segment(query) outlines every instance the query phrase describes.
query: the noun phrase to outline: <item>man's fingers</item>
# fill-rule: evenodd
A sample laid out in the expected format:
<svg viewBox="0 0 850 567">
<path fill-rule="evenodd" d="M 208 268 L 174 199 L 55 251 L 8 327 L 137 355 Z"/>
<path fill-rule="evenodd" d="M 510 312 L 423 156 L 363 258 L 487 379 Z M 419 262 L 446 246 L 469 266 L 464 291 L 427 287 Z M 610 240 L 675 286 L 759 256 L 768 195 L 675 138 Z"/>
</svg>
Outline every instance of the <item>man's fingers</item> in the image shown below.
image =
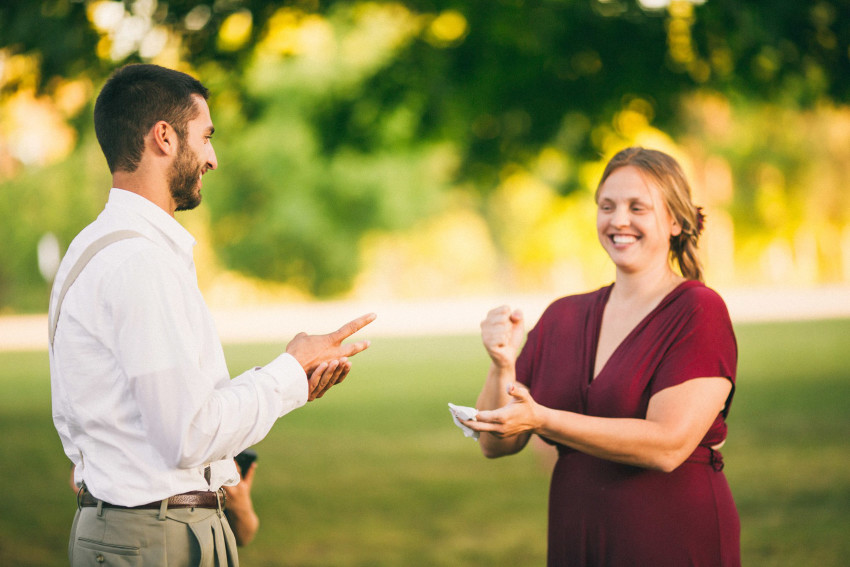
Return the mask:
<svg viewBox="0 0 850 567">
<path fill-rule="evenodd" d="M 308 401 L 314 400 L 318 391 L 320 391 L 319 387 L 324 373 L 328 367 L 328 362 L 320 363 L 313 372 L 308 381 Z"/>
<path fill-rule="evenodd" d="M 345 362 L 335 360 L 330 363 L 330 365 L 324 374 L 319 388 L 317 389 L 316 398 L 320 398 L 333 386 L 338 382 L 340 371 L 345 366 Z"/>
<path fill-rule="evenodd" d="M 349 362 L 343 357 L 339 362 L 339 364 L 335 370 L 331 383 L 328 385 L 328 389 L 332 385 L 336 385 L 343 381 L 349 371 L 351 367 L 351 363 Z"/>
<path fill-rule="evenodd" d="M 348 363 L 342 367 L 341 370 L 339 377 L 334 384 L 338 384 L 342 382 L 347 376 L 351 368 L 351 365 L 352 364 Z"/>
<path fill-rule="evenodd" d="M 329 334 L 332 341 L 337 342 L 341 342 L 361 329 L 376 319 L 376 313 L 368 313 L 370 314 L 363 315 L 347 323 L 334 332 Z"/>
<path fill-rule="evenodd" d="M 370 346 L 371 342 L 367 340 L 363 341 L 341 345 L 339 355 L 343 357 L 350 357 L 366 349 Z"/>
<path fill-rule="evenodd" d="M 338 384 L 338 380 L 335 378 L 325 384 L 321 390 L 315 395 L 316 399 L 322 398 L 332 387 Z"/>
<path fill-rule="evenodd" d="M 310 399 L 316 399 L 320 398 L 332 387 L 338 384 L 344 380 L 351 368 L 351 364 L 344 356 L 340 359 L 331 361 L 323 364 L 324 369 L 317 381 L 315 385 L 311 388 Z M 314 372 L 314 376 L 318 374 Z"/>
<path fill-rule="evenodd" d="M 316 385 L 320 382 L 322 375 L 327 368 L 329 363 L 327 362 L 322 362 L 315 368 L 309 379 L 311 389 L 314 389 Z"/>
</svg>

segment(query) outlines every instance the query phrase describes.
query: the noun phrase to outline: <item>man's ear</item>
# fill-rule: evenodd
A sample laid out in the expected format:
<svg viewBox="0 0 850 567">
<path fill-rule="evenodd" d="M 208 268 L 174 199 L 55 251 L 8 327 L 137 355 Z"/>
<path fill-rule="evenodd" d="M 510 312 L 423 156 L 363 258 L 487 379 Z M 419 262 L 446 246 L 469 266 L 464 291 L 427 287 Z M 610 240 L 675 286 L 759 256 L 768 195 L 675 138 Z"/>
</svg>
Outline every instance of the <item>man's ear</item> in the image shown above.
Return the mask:
<svg viewBox="0 0 850 567">
<path fill-rule="evenodd" d="M 165 121 L 161 120 L 154 124 L 149 134 L 156 149 L 166 155 L 171 155 L 177 153 L 177 136 L 176 132 L 170 124 Z"/>
</svg>

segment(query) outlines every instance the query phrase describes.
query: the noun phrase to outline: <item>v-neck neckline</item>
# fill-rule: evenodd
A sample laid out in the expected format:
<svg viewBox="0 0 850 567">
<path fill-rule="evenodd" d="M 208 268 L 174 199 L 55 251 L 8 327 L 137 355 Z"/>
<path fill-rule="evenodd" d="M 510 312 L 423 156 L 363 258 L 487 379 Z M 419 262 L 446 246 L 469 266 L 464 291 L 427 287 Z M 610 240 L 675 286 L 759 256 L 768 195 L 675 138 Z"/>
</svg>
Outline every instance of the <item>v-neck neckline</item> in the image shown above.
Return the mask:
<svg viewBox="0 0 850 567">
<path fill-rule="evenodd" d="M 591 350 L 589 378 L 586 382 L 588 388 L 603 375 L 613 359 L 622 349 L 624 344 L 628 343 L 633 337 L 657 312 L 668 304 L 685 286 L 690 287 L 697 280 L 686 280 L 680 283 L 664 296 L 654 308 L 642 318 L 620 342 L 614 349 L 600 369 L 598 374 L 594 374 L 596 370 L 596 360 L 601 332 L 602 321 L 607 304 L 610 299 L 614 284 L 610 284 L 600 299 L 601 304 L 596 314 L 595 321 L 595 329 L 589 334 L 593 337 L 594 343 Z"/>
</svg>

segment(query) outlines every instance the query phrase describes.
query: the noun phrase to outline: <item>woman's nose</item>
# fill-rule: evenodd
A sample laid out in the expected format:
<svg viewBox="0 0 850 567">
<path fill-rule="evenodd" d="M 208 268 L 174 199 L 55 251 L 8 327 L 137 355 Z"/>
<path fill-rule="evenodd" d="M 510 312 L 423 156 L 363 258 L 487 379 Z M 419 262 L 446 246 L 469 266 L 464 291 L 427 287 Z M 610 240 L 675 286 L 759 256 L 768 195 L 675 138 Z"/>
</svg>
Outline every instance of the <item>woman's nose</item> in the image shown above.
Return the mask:
<svg viewBox="0 0 850 567">
<path fill-rule="evenodd" d="M 616 207 L 612 215 L 612 220 L 611 218 L 612 225 L 619 227 L 628 226 L 630 223 L 630 216 L 627 208 L 623 207 Z"/>
</svg>

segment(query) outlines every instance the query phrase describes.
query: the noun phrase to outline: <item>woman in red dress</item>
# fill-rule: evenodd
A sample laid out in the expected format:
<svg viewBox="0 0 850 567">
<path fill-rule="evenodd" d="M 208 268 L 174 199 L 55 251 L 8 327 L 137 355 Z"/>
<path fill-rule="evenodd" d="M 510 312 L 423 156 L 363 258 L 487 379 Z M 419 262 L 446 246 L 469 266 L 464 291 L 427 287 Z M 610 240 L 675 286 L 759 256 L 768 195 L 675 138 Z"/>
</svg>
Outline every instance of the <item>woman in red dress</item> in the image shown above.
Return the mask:
<svg viewBox="0 0 850 567">
<path fill-rule="evenodd" d="M 518 453 L 534 433 L 556 446 L 559 456 L 551 481 L 549 508 L 548 566 L 740 566 L 739 520 L 718 449 L 726 439 L 726 418 L 734 391 L 737 356 L 736 340 L 725 304 L 715 292 L 704 285 L 696 247 L 703 216 L 691 200 L 690 189 L 679 165 L 667 153 L 631 147 L 617 154 L 606 167 L 596 193 L 598 238 L 617 269 L 615 283 L 594 292 L 557 299 L 541 316 L 517 358 L 524 334 L 522 313 L 505 306 L 492 310 L 482 324 L 482 338 L 492 363 L 477 405 L 477 420 L 463 423 L 481 433 L 480 445 L 487 458 Z"/>
</svg>

